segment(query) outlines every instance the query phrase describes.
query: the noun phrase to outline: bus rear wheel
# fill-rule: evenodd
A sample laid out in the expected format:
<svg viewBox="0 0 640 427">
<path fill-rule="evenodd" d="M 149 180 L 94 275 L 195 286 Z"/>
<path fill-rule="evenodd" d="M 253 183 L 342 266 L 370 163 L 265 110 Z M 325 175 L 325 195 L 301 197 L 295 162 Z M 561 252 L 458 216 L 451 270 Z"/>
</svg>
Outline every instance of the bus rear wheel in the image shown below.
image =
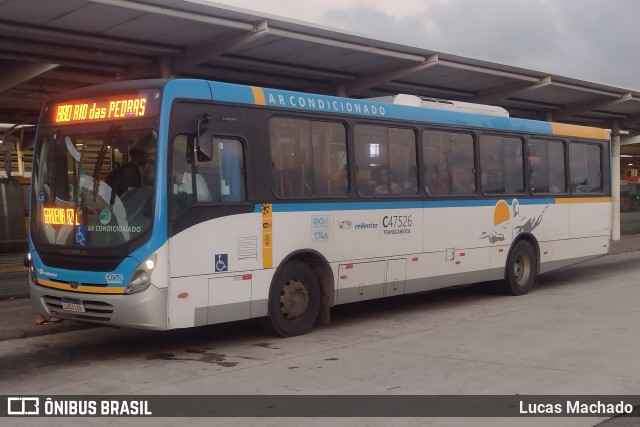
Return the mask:
<svg viewBox="0 0 640 427">
<path fill-rule="evenodd" d="M 305 334 L 312 328 L 318 316 L 320 305 L 320 289 L 318 280 L 312 269 L 305 263 L 298 261 L 290 261 L 277 273 L 272 282 L 269 295 L 267 326 L 268 331 L 276 335 L 284 337 L 290 337 Z"/>
<path fill-rule="evenodd" d="M 529 242 L 525 240 L 519 240 L 513 248 L 507 261 L 505 279 L 499 283 L 499 287 L 502 294 L 515 296 L 522 295 L 529 293 L 535 283 L 537 274 L 537 262 L 535 250 Z"/>
</svg>

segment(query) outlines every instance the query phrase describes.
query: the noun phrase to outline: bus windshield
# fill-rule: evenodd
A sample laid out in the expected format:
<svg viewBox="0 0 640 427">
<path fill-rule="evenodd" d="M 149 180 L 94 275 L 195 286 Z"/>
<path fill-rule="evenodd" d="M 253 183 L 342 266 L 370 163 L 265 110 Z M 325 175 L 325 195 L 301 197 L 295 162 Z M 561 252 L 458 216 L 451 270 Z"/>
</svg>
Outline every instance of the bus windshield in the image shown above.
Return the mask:
<svg viewBox="0 0 640 427">
<path fill-rule="evenodd" d="M 115 124 L 100 132 L 74 133 L 67 130 L 57 130 L 55 134 L 40 138 L 34 156 L 32 203 L 32 236 L 35 242 L 68 247 L 103 248 L 113 248 L 129 242 L 144 234 L 152 226 L 155 166 L 157 133 L 151 130 L 125 130 Z"/>
</svg>

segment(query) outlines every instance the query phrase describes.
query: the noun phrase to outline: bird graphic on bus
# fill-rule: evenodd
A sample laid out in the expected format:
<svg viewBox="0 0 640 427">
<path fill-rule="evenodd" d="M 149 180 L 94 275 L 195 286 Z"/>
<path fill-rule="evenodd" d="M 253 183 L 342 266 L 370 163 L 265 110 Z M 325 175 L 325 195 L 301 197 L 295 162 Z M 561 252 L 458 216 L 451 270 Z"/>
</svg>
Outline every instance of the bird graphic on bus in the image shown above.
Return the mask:
<svg viewBox="0 0 640 427">
<path fill-rule="evenodd" d="M 483 231 L 479 237 L 481 239 L 487 238 L 491 244 L 505 240 L 505 236 L 513 230 L 516 235 L 525 232 L 531 232 L 541 224 L 544 214 L 549 207 L 549 204 L 545 205 L 537 215 L 529 217 L 520 215 L 520 203 L 515 197 L 512 201 L 511 210 L 506 200 L 499 200 L 494 207 L 493 222 L 494 224 L 492 229 L 488 231 Z"/>
</svg>

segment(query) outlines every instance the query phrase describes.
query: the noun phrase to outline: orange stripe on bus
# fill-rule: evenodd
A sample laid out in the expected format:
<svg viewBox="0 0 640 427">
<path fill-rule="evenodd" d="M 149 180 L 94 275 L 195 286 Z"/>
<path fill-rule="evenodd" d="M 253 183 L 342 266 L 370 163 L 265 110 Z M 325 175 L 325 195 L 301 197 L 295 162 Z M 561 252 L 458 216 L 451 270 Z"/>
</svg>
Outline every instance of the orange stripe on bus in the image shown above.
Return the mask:
<svg viewBox="0 0 640 427">
<path fill-rule="evenodd" d="M 609 139 L 610 135 L 606 130 L 598 128 L 567 124 L 559 123 L 551 123 L 552 129 L 553 134 L 558 135 L 573 136 L 597 139 Z"/>
<path fill-rule="evenodd" d="M 106 287 L 93 286 L 89 286 L 79 285 L 76 289 L 72 288 L 69 284 L 65 283 L 56 282 L 44 279 L 38 278 L 37 282 L 41 285 L 46 287 L 75 292 L 91 293 L 114 294 L 124 294 L 125 287 L 106 286 Z"/>
<path fill-rule="evenodd" d="M 253 86 L 251 86 L 251 90 L 253 94 L 254 98 L 254 103 L 257 105 L 265 105 L 265 99 L 264 94 L 262 88 Z"/>
<path fill-rule="evenodd" d="M 596 203 L 611 202 L 611 197 L 570 197 L 566 198 L 556 198 L 555 201 L 556 204 L 579 203 Z"/>
</svg>

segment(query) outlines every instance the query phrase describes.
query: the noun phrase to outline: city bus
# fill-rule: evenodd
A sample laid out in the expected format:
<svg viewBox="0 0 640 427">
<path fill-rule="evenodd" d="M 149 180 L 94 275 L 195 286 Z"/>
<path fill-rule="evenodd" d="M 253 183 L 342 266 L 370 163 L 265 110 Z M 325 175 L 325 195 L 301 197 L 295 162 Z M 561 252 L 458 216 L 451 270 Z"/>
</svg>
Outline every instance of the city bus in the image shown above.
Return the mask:
<svg viewBox="0 0 640 427">
<path fill-rule="evenodd" d="M 608 131 L 589 127 L 512 118 L 501 108 L 425 99 L 410 95 L 370 99 L 353 99 L 201 80 L 178 79 L 118 82 L 82 89 L 47 101 L 42 110 L 34 150 L 29 231 L 30 296 L 35 310 L 45 315 L 113 326 L 165 330 L 261 318 L 273 333 L 286 337 L 307 333 L 316 322 L 328 323 L 332 306 L 481 282 L 494 282 L 504 295 L 524 295 L 532 289 L 539 274 L 608 253 L 611 228 L 610 140 Z"/>
</svg>

